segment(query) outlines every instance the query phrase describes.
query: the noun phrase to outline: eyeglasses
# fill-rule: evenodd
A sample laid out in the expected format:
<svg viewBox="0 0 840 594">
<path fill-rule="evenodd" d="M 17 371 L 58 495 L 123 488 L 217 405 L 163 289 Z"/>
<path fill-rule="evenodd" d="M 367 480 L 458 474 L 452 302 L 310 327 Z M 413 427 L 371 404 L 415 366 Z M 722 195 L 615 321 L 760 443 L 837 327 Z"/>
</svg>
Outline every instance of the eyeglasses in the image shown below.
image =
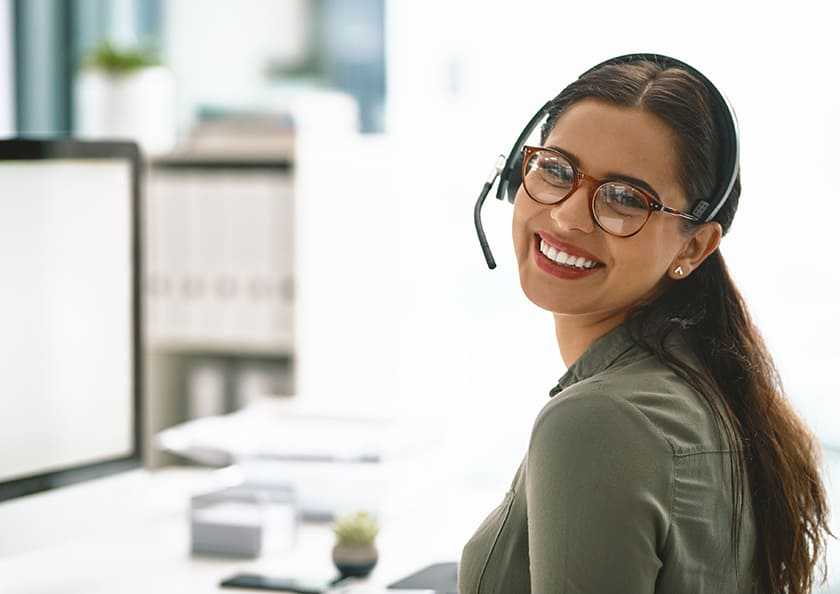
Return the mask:
<svg viewBox="0 0 840 594">
<path fill-rule="evenodd" d="M 621 180 L 598 180 L 578 170 L 568 157 L 555 149 L 525 146 L 522 171 L 523 187 L 530 198 L 539 203 L 549 205 L 558 204 L 571 195 L 579 186 L 582 181 L 589 181 L 596 188 L 591 198 L 590 209 L 593 219 L 599 227 L 609 234 L 621 237 L 630 237 L 641 231 L 654 211 L 677 216 L 698 223 L 702 221 L 692 214 L 664 206 L 647 192 Z"/>
</svg>

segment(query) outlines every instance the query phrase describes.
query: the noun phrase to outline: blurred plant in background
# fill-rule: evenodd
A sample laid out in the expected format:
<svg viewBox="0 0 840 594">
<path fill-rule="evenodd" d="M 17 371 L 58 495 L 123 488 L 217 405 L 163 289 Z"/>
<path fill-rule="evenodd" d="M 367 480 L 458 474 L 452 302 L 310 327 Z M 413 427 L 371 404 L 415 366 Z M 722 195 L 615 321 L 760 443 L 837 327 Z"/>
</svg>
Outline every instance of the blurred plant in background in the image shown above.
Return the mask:
<svg viewBox="0 0 840 594">
<path fill-rule="evenodd" d="M 113 41 L 106 39 L 87 52 L 83 57 L 81 65 L 82 69 L 95 68 L 103 70 L 111 74 L 119 74 L 136 71 L 144 68 L 163 65 L 158 52 L 152 48 L 140 46 L 131 46 L 119 47 Z"/>
</svg>

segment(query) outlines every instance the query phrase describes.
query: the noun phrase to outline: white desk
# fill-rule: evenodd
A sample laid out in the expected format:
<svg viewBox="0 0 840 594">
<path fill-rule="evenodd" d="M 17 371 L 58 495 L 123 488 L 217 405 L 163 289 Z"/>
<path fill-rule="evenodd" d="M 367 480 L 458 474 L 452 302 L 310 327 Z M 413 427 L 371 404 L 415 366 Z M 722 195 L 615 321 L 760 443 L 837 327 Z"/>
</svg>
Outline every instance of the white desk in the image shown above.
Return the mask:
<svg viewBox="0 0 840 594">
<path fill-rule="evenodd" d="M 315 576 L 330 577 L 336 575 L 330 556 L 334 538 L 329 524 L 304 524 L 298 533 L 296 546 L 273 557 L 245 560 L 191 557 L 188 511 L 190 494 L 205 485 L 210 471 L 192 468 L 169 468 L 154 472 L 138 471 L 0 504 L 0 590 L 5 594 L 199 594 L 205 592 L 236 592 L 218 587 L 220 580 L 240 571 L 282 576 Z M 395 475 L 380 522 L 382 527 L 377 543 L 380 553 L 379 563 L 368 581 L 335 591 L 357 594 L 383 592 L 386 585 L 433 562 L 457 560 L 464 542 L 503 494 L 497 489 L 449 496 L 440 485 L 427 480 L 419 487 L 420 478 L 411 480 Z M 2 547 L 14 538 L 18 546 L 28 539 L 37 544 L 49 532 L 54 533 L 56 542 L 4 557 Z M 47 527 L 41 523 L 44 516 L 53 518 Z"/>
</svg>

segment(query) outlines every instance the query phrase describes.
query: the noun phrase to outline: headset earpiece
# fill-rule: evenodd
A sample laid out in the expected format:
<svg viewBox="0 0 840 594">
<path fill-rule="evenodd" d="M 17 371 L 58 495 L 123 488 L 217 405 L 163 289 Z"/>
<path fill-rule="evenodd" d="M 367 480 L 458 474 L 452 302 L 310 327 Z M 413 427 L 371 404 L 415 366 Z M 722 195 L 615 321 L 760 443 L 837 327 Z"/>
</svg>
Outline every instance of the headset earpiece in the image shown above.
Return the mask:
<svg viewBox="0 0 840 594">
<path fill-rule="evenodd" d="M 514 203 L 516 194 L 522 181 L 521 174 L 524 155 L 523 150 L 525 143 L 540 123 L 547 115 L 550 101 L 548 101 L 534 114 L 520 134 L 509 153 L 499 174 L 499 183 L 496 198 L 500 200 L 507 199 L 509 203 Z"/>
<path fill-rule="evenodd" d="M 507 199 L 510 203 L 514 203 L 516 194 L 522 182 L 522 170 L 524 155 L 524 151 L 520 148 L 519 150 L 513 158 L 510 170 L 506 188 Z"/>
</svg>

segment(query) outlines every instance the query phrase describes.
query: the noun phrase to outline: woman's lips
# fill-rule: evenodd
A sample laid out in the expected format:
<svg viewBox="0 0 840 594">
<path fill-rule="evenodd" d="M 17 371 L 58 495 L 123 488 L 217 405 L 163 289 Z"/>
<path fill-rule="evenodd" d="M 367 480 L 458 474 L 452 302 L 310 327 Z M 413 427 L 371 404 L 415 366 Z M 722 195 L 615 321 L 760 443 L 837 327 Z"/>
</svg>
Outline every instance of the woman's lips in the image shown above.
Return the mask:
<svg viewBox="0 0 840 594">
<path fill-rule="evenodd" d="M 548 239 L 544 236 L 536 234 L 534 244 L 534 260 L 538 268 L 553 276 L 564 279 L 577 279 L 589 276 L 604 268 L 604 264 L 598 260 L 591 254 L 580 248 L 552 237 Z M 553 248 L 550 253 L 556 258 L 565 259 L 566 263 L 562 264 L 542 253 L 540 248 L 543 243 L 545 248 L 549 249 Z"/>
</svg>

